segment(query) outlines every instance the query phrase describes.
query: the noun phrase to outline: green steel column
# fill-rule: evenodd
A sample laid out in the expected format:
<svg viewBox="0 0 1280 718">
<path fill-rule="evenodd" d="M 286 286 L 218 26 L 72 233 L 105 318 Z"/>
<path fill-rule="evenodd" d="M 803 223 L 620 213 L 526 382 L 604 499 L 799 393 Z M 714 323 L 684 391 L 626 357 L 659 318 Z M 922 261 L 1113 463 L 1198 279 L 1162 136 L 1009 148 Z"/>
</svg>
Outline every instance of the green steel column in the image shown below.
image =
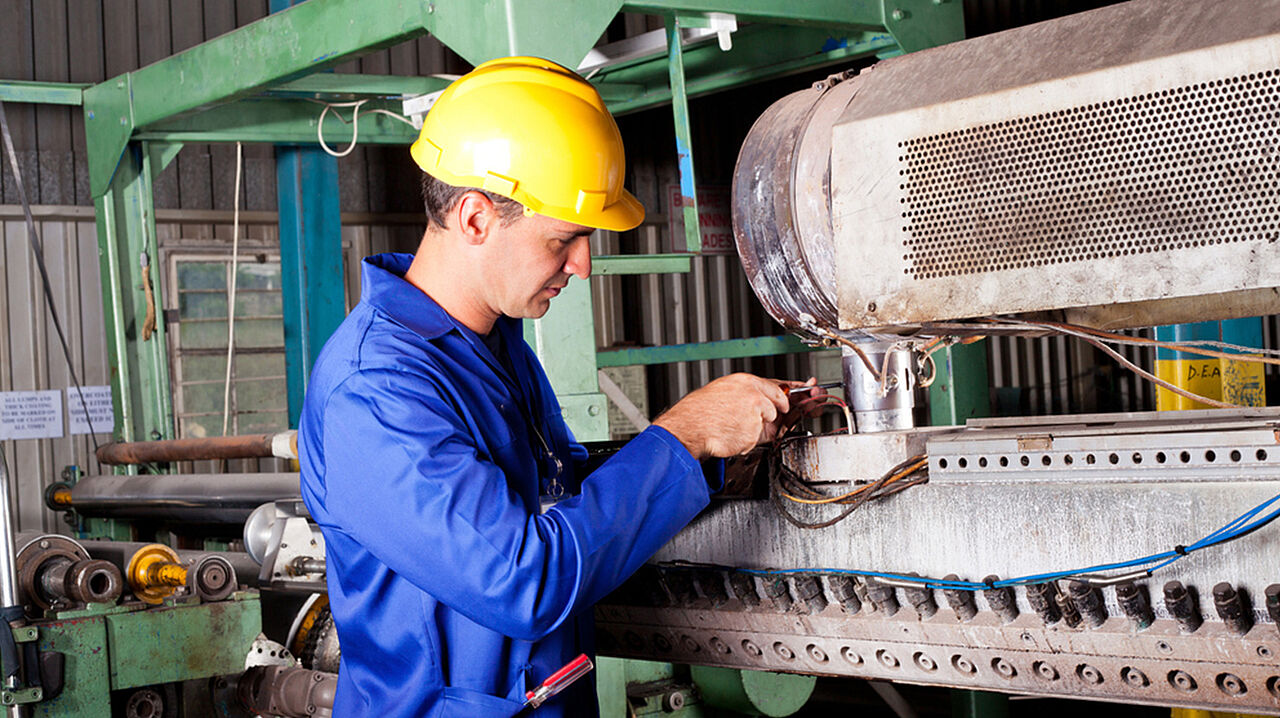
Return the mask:
<svg viewBox="0 0 1280 718">
<path fill-rule="evenodd" d="M 669 14 L 666 18 L 666 31 L 672 108 L 675 126 L 677 161 L 685 235 L 686 247 L 689 252 L 696 253 L 701 251 L 701 238 L 694 166 L 692 151 L 692 133 L 686 91 L 679 16 Z"/>
<path fill-rule="evenodd" d="M 525 323 L 525 338 L 542 363 L 562 408 L 566 422 L 579 441 L 597 441 L 609 439 L 606 396 L 600 392 L 597 376 L 594 323 L 589 282 L 573 278 L 552 304 L 544 318 Z"/>
<path fill-rule="evenodd" d="M 114 402 L 116 438 L 122 442 L 175 438 L 165 320 L 163 316 L 163 272 L 158 258 L 153 205 L 151 155 L 144 143 L 130 143 L 104 194 L 95 200 L 108 353 Z M 144 259 L 147 264 L 156 322 L 154 332 L 144 339 L 143 327 L 148 308 L 143 269 Z"/>
<path fill-rule="evenodd" d="M 937 350 L 932 356 L 936 367 L 936 377 L 929 389 L 930 424 L 935 426 L 952 425 L 962 425 L 970 418 L 990 416 L 989 385 L 987 371 L 987 351 L 985 341 L 966 345 L 957 344 Z"/>
</svg>

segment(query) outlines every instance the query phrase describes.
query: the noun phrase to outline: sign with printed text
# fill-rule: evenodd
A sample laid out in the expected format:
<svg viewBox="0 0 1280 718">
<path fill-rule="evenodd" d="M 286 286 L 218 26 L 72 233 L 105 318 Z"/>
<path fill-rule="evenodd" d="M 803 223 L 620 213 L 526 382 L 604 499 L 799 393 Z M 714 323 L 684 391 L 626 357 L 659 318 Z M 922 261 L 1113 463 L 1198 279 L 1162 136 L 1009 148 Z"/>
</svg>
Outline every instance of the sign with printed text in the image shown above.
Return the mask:
<svg viewBox="0 0 1280 718">
<path fill-rule="evenodd" d="M 63 437 L 63 415 L 62 392 L 58 390 L 36 391 L 0 392 L 0 439 L 35 439 L 58 438 Z"/>
<path fill-rule="evenodd" d="M 730 199 L 730 187 L 721 185 L 706 185 L 697 187 L 699 221 L 703 254 L 737 254 L 733 234 Z M 681 190 L 678 184 L 668 185 L 669 228 L 673 252 L 686 252 L 686 244 Z"/>
<path fill-rule="evenodd" d="M 81 402 L 80 393 L 75 387 L 67 387 L 66 392 L 70 435 L 91 433 L 100 434 L 111 434 L 114 430 L 114 411 L 113 413 L 111 386 L 106 386 L 87 386 L 81 387 L 83 393 L 84 403 L 88 405 L 87 415 Z"/>
</svg>

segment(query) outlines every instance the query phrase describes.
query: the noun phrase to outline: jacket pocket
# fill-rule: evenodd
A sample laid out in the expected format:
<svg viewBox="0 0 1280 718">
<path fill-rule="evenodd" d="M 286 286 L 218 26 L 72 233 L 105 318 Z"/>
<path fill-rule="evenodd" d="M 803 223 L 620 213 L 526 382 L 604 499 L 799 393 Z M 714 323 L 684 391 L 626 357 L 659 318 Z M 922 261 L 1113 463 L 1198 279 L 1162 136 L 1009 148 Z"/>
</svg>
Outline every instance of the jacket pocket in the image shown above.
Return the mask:
<svg viewBox="0 0 1280 718">
<path fill-rule="evenodd" d="M 440 718 L 511 718 L 521 712 L 524 707 L 523 703 L 494 696 L 474 690 L 456 687 L 445 687 L 443 691 L 442 709 L 436 716 Z"/>
</svg>

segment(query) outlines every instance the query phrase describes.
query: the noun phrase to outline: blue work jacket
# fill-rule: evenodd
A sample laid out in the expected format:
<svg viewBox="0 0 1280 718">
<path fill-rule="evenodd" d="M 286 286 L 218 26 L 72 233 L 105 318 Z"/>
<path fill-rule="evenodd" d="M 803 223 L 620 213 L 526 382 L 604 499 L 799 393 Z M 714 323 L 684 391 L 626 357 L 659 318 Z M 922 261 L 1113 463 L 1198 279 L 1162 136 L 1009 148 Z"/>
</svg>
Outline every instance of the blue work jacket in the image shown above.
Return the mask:
<svg viewBox="0 0 1280 718">
<path fill-rule="evenodd" d="M 501 362 L 478 335 L 456 321 L 427 295 L 404 280 L 412 256 L 387 254 L 364 260 L 362 299 L 326 344 L 313 369 L 298 429 L 303 498 L 326 539 L 329 599 L 342 650 L 334 716 L 502 717 L 520 714 L 525 693 L 582 652 L 593 653 L 592 605 L 622 582 L 708 503 L 710 490 L 701 467 L 673 435 L 651 426 L 588 477 L 577 475 L 584 450 L 573 441 L 541 365 L 522 338 L 520 321 L 504 318 L 496 322 L 509 358 Z M 537 718 L 596 715 L 593 675 L 529 714 Z M 563 481 L 573 495 L 541 514 L 539 508 L 552 469 L 529 425 L 534 420 L 564 467 Z"/>
</svg>

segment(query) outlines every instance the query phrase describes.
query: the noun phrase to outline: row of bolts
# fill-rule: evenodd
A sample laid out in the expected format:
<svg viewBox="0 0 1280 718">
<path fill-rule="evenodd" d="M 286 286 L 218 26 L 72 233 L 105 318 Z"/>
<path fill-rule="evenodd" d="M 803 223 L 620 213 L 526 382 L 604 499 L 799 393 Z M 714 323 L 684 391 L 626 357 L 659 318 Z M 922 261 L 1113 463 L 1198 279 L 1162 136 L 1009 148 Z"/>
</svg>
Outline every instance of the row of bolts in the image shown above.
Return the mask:
<svg viewBox="0 0 1280 718">
<path fill-rule="evenodd" d="M 1065 580 L 1065 591 L 1054 581 L 1026 585 L 1027 602 L 1047 627 L 1061 621 L 1071 628 L 1101 626 L 1109 617 L 1100 587 L 1085 582 Z M 1214 608 L 1231 634 L 1244 635 L 1254 626 L 1254 619 L 1241 592 L 1229 583 L 1221 581 L 1212 590 Z M 1163 587 L 1164 603 L 1169 615 L 1175 619 L 1184 633 L 1196 632 L 1204 623 L 1193 593 L 1178 580 L 1170 580 Z M 1154 614 L 1146 592 L 1132 581 L 1115 585 L 1116 603 L 1138 631 L 1153 624 Z M 1002 622 L 1009 623 L 1019 615 L 1013 586 L 1001 586 L 981 590 L 986 602 Z M 827 600 L 818 576 L 804 574 L 792 577 L 795 594 L 814 614 L 826 608 Z M 900 607 L 895 587 L 871 578 L 865 578 L 865 597 L 885 616 L 894 616 Z M 826 576 L 832 595 L 850 615 L 858 613 L 863 607 L 855 579 L 849 576 Z M 942 589 L 944 598 L 959 620 L 965 622 L 972 620 L 978 613 L 974 590 Z M 906 599 L 922 619 L 932 617 L 938 610 L 934 589 L 923 586 L 902 588 Z M 750 609 L 761 603 L 750 574 L 735 572 L 730 574 L 729 583 L 738 599 Z M 781 610 L 790 610 L 793 599 L 786 578 L 763 581 L 767 597 Z M 688 574 L 679 572 L 663 572 L 672 596 L 688 598 L 694 596 Z M 1265 589 L 1265 603 L 1268 614 L 1280 629 L 1280 584 L 1272 584 Z M 715 604 L 722 604 L 728 597 L 719 581 L 697 580 L 703 594 Z M 990 585 L 1000 579 L 990 575 L 982 582 Z M 945 577 L 943 581 L 957 581 L 955 574 Z"/>
</svg>

